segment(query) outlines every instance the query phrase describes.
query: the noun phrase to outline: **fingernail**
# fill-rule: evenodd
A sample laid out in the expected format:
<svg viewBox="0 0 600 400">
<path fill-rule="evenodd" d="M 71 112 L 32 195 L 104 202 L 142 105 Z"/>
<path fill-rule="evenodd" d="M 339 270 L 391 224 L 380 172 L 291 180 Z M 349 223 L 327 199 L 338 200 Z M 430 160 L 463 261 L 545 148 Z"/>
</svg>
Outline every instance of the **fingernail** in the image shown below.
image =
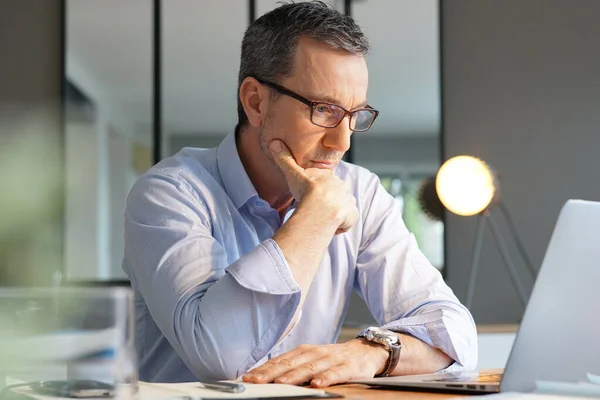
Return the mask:
<svg viewBox="0 0 600 400">
<path fill-rule="evenodd" d="M 312 381 L 313 384 L 318 386 L 321 385 L 322 381 L 321 379 L 316 379 Z"/>
<path fill-rule="evenodd" d="M 284 383 L 288 380 L 287 379 L 286 377 L 279 377 L 281 378 L 277 378 L 276 381 L 278 383 Z"/>
<path fill-rule="evenodd" d="M 275 152 L 273 153 L 278 153 L 281 151 L 282 147 L 281 142 L 277 140 L 275 140 L 271 142 L 270 147 L 271 151 Z"/>
</svg>

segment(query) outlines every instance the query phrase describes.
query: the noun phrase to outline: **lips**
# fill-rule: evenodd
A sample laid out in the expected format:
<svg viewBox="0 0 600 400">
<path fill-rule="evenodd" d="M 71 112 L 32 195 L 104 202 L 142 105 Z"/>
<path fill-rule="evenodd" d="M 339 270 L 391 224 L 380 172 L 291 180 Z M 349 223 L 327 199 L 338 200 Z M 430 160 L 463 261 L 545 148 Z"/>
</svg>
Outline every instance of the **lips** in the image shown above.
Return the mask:
<svg viewBox="0 0 600 400">
<path fill-rule="evenodd" d="M 328 169 L 334 169 L 338 163 L 337 161 L 336 161 L 316 160 L 311 162 L 313 168 Z"/>
</svg>

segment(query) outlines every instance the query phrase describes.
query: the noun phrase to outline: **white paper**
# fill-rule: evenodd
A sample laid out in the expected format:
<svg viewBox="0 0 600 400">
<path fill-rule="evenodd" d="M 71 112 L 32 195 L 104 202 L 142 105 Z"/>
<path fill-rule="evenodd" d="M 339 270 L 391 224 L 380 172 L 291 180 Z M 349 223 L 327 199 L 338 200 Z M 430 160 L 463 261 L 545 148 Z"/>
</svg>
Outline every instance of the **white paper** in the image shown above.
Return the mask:
<svg viewBox="0 0 600 400">
<path fill-rule="evenodd" d="M 256 384 L 244 383 L 246 389 L 240 393 L 229 393 L 203 388 L 201 384 L 196 382 L 184 383 L 171 383 L 167 384 L 159 383 L 138 382 L 138 387 L 139 391 L 137 397 L 141 400 L 192 400 L 204 398 L 237 398 L 241 399 L 263 397 L 282 398 L 296 396 L 322 396 L 325 392 L 322 390 L 283 384 Z M 16 388 L 15 392 L 22 393 L 38 400 L 56 400 L 62 398 L 39 394 L 26 387 Z M 98 398 L 97 400 L 107 400 L 107 398 Z"/>
<path fill-rule="evenodd" d="M 600 386 L 586 382 L 566 382 L 544 381 L 536 381 L 536 392 L 539 393 L 567 396 L 586 397 L 593 397 L 597 398 L 600 397 Z"/>
<path fill-rule="evenodd" d="M 168 384 L 163 384 L 139 382 L 140 395 L 140 399 L 159 400 L 167 400 L 175 397 L 202 398 L 239 398 L 272 397 L 313 396 L 320 396 L 324 394 L 323 390 L 284 384 L 256 384 L 244 383 L 246 389 L 240 393 L 229 393 L 203 388 L 201 384 L 196 382 Z"/>
<path fill-rule="evenodd" d="M 587 376 L 589 381 L 594 384 L 599 385 L 600 385 L 600 377 L 599 375 L 591 374 L 593 373 L 588 373 Z"/>
</svg>

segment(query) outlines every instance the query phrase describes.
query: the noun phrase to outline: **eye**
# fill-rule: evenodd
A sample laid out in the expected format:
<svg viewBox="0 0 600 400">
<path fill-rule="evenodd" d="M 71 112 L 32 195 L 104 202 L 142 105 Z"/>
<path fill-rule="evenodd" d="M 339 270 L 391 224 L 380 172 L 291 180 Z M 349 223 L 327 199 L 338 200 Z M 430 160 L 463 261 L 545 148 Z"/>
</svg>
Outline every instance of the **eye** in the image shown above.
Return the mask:
<svg viewBox="0 0 600 400">
<path fill-rule="evenodd" d="M 330 112 L 330 108 L 326 105 L 322 104 L 319 104 L 315 106 L 315 110 L 319 113 L 328 113 Z"/>
</svg>

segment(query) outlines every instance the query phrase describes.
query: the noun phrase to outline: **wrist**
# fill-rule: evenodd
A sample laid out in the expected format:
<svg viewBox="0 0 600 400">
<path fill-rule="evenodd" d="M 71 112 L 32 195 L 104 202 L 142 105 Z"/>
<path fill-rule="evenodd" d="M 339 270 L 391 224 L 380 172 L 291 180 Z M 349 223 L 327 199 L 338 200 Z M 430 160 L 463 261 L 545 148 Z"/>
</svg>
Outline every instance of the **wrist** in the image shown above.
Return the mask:
<svg viewBox="0 0 600 400">
<path fill-rule="evenodd" d="M 374 376 L 378 376 L 384 372 L 387 366 L 390 355 L 390 351 L 383 346 L 378 344 L 371 342 L 364 338 L 356 338 L 352 341 L 357 341 L 362 347 L 367 354 L 366 358 L 374 367 Z"/>
<path fill-rule="evenodd" d="M 324 232 L 331 233 L 332 237 L 342 221 L 338 211 L 317 201 L 314 201 L 307 195 L 298 205 L 294 214 L 306 221 L 310 221 L 311 226 L 320 232 Z"/>
</svg>

